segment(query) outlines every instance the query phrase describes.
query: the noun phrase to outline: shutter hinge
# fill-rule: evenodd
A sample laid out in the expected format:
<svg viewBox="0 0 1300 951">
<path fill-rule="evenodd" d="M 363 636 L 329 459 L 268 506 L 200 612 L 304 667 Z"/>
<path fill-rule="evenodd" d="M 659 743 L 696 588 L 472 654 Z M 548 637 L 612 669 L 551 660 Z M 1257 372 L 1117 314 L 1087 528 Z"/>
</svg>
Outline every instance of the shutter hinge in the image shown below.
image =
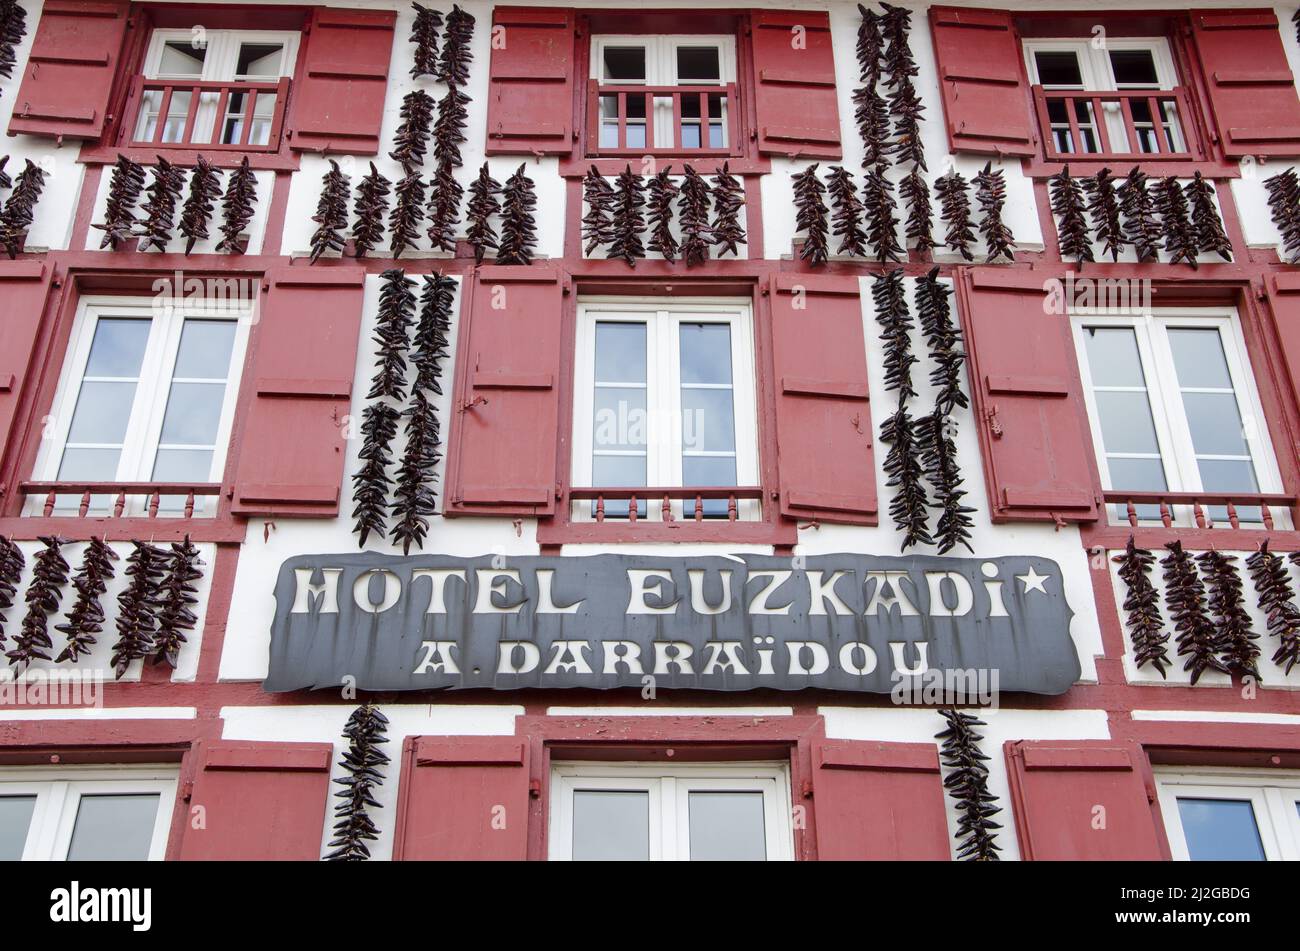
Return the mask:
<svg viewBox="0 0 1300 951">
<path fill-rule="evenodd" d="M 530 798 L 539 799 L 541 796 L 542 789 L 540 780 L 536 779 L 530 779 L 529 786 L 529 792 Z"/>
<path fill-rule="evenodd" d="M 182 784 L 181 791 L 181 800 L 187 803 L 191 801 L 193 792 L 193 780 L 187 780 Z"/>
<path fill-rule="evenodd" d="M 814 796 L 812 781 L 804 779 L 801 784 L 801 797 L 805 799 L 812 799 Z"/>
<path fill-rule="evenodd" d="M 998 416 L 998 408 L 996 403 L 984 411 L 985 417 L 992 435 L 995 439 L 999 439 L 1004 435 Z"/>
</svg>

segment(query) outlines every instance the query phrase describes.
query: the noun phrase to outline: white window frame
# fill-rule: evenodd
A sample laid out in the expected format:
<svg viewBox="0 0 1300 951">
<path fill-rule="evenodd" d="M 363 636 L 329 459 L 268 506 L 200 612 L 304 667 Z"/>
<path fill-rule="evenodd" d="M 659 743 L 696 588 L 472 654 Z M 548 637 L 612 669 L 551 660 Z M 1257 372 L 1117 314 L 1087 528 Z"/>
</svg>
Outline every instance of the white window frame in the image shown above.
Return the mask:
<svg viewBox="0 0 1300 951">
<path fill-rule="evenodd" d="M 736 471 L 736 486 L 759 485 L 758 420 L 752 313 L 751 304 L 735 299 L 616 297 L 592 297 L 579 300 L 576 340 L 573 434 L 572 484 L 576 487 L 592 487 L 596 324 L 603 321 L 647 324 L 647 412 L 652 425 L 647 442 L 647 485 L 651 487 L 681 486 L 684 454 L 681 444 L 681 399 L 679 326 L 684 323 L 725 323 L 730 327 Z M 737 500 L 737 519 L 755 520 L 761 517 L 759 501 Z M 594 502 L 575 503 L 573 516 L 591 519 Z M 661 507 L 647 498 L 648 520 L 662 520 Z M 683 500 L 674 500 L 672 507 L 675 520 L 683 518 Z M 669 432 L 663 432 L 664 421 L 674 421 Z"/>
<path fill-rule="evenodd" d="M 0 769 L 0 796 L 37 796 L 21 861 L 64 861 L 70 846 L 81 796 L 104 794 L 120 795 L 159 794 L 159 806 L 153 829 L 148 861 L 164 860 L 174 810 L 179 770 L 153 766 L 116 765 L 108 768 L 75 768 L 16 767 Z"/>
<path fill-rule="evenodd" d="M 66 360 L 52 406 L 50 424 L 41 445 L 36 464 L 37 481 L 56 482 L 99 319 L 119 318 L 147 319 L 152 322 L 115 478 L 93 481 L 151 482 L 171 385 L 177 381 L 172 378 L 185 319 L 228 320 L 236 325 L 226 386 L 207 482 L 221 482 L 227 456 L 255 302 L 219 301 L 179 301 L 159 306 L 159 299 L 100 296 L 86 296 L 79 301 Z M 129 496 L 124 515 L 142 515 L 149 500 L 144 496 Z M 203 500 L 196 499 L 195 514 L 200 513 Z M 209 448 L 205 447 L 171 446 L 167 448 Z M 28 504 L 39 507 L 39 499 Z"/>
<path fill-rule="evenodd" d="M 1157 768 L 1155 772 L 1161 809 L 1173 857 L 1177 861 L 1190 861 L 1190 856 L 1177 802 L 1178 798 L 1227 799 L 1251 802 L 1267 861 L 1300 861 L 1300 770 L 1252 771 L 1226 768 L 1172 769 Z"/>
<path fill-rule="evenodd" d="M 1219 332 L 1245 434 L 1246 441 L 1261 495 L 1282 492 L 1281 475 L 1265 422 L 1263 409 L 1237 311 L 1229 307 L 1210 308 L 1156 308 L 1119 314 L 1086 308 L 1071 308 L 1071 317 L 1090 428 L 1103 488 L 1115 490 L 1110 474 L 1085 337 L 1088 327 L 1127 328 L 1135 333 L 1168 492 L 1198 492 L 1203 488 L 1167 335 L 1169 328 L 1213 329 Z M 1177 524 L 1192 524 L 1191 506 L 1173 506 Z M 1274 509 L 1274 519 L 1287 520 L 1287 513 Z"/>
<path fill-rule="evenodd" d="M 549 860 L 572 861 L 573 798 L 576 791 L 601 790 L 643 791 L 649 794 L 649 857 L 651 861 L 689 861 L 689 794 L 694 791 L 759 792 L 763 794 L 766 861 L 792 861 L 794 856 L 789 767 L 780 763 L 704 764 L 566 763 L 552 767 L 549 810 Z"/>
</svg>

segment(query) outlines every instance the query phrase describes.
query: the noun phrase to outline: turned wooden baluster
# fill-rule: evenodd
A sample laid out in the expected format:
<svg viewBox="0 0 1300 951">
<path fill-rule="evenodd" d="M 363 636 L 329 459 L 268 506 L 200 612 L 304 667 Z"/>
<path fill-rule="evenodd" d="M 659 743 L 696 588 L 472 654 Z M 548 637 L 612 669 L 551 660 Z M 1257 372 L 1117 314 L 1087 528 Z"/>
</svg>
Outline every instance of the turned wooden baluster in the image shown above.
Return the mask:
<svg viewBox="0 0 1300 951">
<path fill-rule="evenodd" d="M 1275 528 L 1270 506 L 1266 504 L 1261 506 L 1262 517 L 1266 530 L 1271 531 Z"/>
<path fill-rule="evenodd" d="M 661 510 L 662 520 L 665 522 L 669 522 L 673 521 L 671 506 L 671 502 L 669 496 L 665 495 L 662 501 Z"/>
<path fill-rule="evenodd" d="M 1172 514 L 1170 506 L 1165 500 L 1160 501 L 1160 515 L 1161 521 L 1164 527 L 1169 528 L 1172 524 Z"/>
<path fill-rule="evenodd" d="M 149 497 L 148 508 L 148 517 L 153 518 L 157 517 L 160 501 L 160 494 L 155 490 Z"/>
<path fill-rule="evenodd" d="M 633 495 L 630 499 L 628 515 L 628 521 L 632 523 L 636 523 L 638 516 L 638 501 L 637 496 Z"/>
<path fill-rule="evenodd" d="M 1198 499 L 1193 503 L 1195 520 L 1197 527 L 1203 529 L 1207 527 L 1206 513 Z"/>
<path fill-rule="evenodd" d="M 694 512 L 694 519 L 698 522 L 703 520 L 704 513 L 703 506 L 703 500 L 701 495 L 697 494 L 695 497 Z"/>
<path fill-rule="evenodd" d="M 1227 506 L 1226 505 L 1228 518 L 1231 528 L 1236 529 L 1240 527 L 1238 514 L 1235 506 L 1232 501 L 1228 501 Z"/>
<path fill-rule="evenodd" d="M 603 495 L 598 495 L 596 499 L 595 514 L 595 519 L 598 523 L 605 521 L 605 503 Z"/>
<path fill-rule="evenodd" d="M 43 509 L 43 515 L 47 517 L 51 516 L 55 506 L 56 498 L 55 492 L 51 491 L 46 498 Z"/>
<path fill-rule="evenodd" d="M 733 521 L 737 520 L 737 503 L 735 495 L 728 495 L 728 517 L 729 521 Z"/>
<path fill-rule="evenodd" d="M 78 510 L 78 517 L 84 517 L 87 515 L 89 509 L 91 497 L 89 490 L 85 490 L 82 495 Z"/>
<path fill-rule="evenodd" d="M 1130 499 L 1126 504 L 1127 516 L 1130 527 L 1137 527 L 1138 523 L 1138 518 L 1135 505 Z"/>
<path fill-rule="evenodd" d="M 126 505 L 126 495 L 124 491 L 120 491 L 117 496 L 114 503 L 113 514 L 114 517 L 121 517 Z"/>
<path fill-rule="evenodd" d="M 184 517 L 187 519 L 192 518 L 195 506 L 195 494 L 192 489 L 187 495 L 184 510 Z"/>
</svg>

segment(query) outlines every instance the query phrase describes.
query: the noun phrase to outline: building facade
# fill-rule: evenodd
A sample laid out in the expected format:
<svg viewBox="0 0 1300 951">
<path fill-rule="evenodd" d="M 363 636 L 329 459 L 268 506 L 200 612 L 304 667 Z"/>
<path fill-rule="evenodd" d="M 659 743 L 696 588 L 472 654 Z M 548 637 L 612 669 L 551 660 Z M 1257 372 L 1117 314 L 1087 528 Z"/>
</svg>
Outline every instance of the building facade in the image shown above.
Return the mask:
<svg viewBox="0 0 1300 951">
<path fill-rule="evenodd" d="M 499 859 L 1300 858 L 1300 276 L 1300 107 L 1295 7 L 1037 2 L 1010 9 L 841 2 L 425 6 L 379 0 L 334 4 L 0 0 L 0 427 L 0 612 L 7 674 L 0 681 L 0 857 Z"/>
</svg>

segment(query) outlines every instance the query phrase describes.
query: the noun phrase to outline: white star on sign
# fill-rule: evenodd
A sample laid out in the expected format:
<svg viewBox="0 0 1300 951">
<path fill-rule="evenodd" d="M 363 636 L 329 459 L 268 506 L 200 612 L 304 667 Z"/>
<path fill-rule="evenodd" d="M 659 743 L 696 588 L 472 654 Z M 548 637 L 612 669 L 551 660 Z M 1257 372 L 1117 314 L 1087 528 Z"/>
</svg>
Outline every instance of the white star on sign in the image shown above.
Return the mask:
<svg viewBox="0 0 1300 951">
<path fill-rule="evenodd" d="M 1027 594 L 1031 591 L 1036 590 L 1045 594 L 1044 582 L 1050 578 L 1050 576 L 1039 575 L 1032 565 L 1026 574 L 1014 576 L 1023 584 L 1023 593 Z"/>
</svg>

